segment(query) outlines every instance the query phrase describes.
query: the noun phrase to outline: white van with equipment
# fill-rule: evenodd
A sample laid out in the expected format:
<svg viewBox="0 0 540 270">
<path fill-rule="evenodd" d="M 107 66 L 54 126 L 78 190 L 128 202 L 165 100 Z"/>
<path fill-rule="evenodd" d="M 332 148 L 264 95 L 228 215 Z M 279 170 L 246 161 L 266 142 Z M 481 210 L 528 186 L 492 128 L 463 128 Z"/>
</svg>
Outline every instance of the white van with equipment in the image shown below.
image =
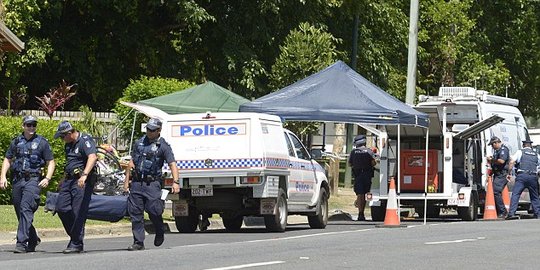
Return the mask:
<svg viewBox="0 0 540 270">
<path fill-rule="evenodd" d="M 430 115 L 430 125 L 428 131 L 401 126 L 399 133 L 396 127 L 390 127 L 379 134 L 383 139 L 381 155 L 380 191 L 373 196 L 371 212 L 374 220 L 384 220 L 385 207 L 388 194 L 387 187 L 388 176 L 399 176 L 397 183 L 400 204 L 404 207 L 412 207 L 420 217 L 439 217 L 441 208 L 452 208 L 457 210 L 460 218 L 464 220 L 476 220 L 479 206 L 482 212 L 485 199 L 485 187 L 490 171 L 485 157 L 491 155 L 492 148 L 487 144 L 492 136 L 498 136 L 510 150 L 512 154 L 521 148 L 521 141 L 529 138 L 524 118 L 517 107 L 518 100 L 491 95 L 487 92 L 468 87 L 440 87 L 439 96 L 420 96 L 418 105 L 414 108 Z M 523 207 L 528 209 L 528 193 L 525 199 L 522 194 Z M 398 148 L 397 139 L 399 134 L 402 134 Z M 428 135 L 427 150 L 425 149 L 427 133 Z M 398 161 L 396 153 L 400 153 Z M 427 203 L 427 209 L 423 208 Z"/>
<path fill-rule="evenodd" d="M 328 211 L 329 185 L 323 168 L 312 158 L 297 136 L 282 127 L 281 119 L 277 116 L 258 113 L 199 113 L 170 115 L 155 108 L 136 104 L 124 103 L 151 117 L 158 117 L 164 122 L 161 134 L 172 147 L 180 174 L 181 194 L 169 194 L 167 198 L 171 200 L 177 229 L 181 232 L 194 232 L 201 218 L 219 214 L 227 231 L 239 231 L 245 216 L 262 216 L 267 230 L 280 232 L 286 229 L 288 215 L 306 215 L 311 228 L 325 228 L 328 220 Z M 166 188 L 172 185 L 172 180 L 169 176 L 165 181 Z M 168 172 L 169 168 L 165 166 L 163 171 Z"/>
</svg>

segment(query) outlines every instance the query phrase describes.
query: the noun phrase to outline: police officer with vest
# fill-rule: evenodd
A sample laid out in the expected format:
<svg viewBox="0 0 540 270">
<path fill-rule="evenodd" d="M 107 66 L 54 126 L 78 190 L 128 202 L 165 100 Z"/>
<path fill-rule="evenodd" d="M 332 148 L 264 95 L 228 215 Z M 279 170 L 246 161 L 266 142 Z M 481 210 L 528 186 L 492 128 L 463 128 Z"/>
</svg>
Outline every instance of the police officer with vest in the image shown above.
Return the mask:
<svg viewBox="0 0 540 270">
<path fill-rule="evenodd" d="M 65 254 L 84 252 L 84 230 L 91 196 L 93 191 L 94 181 L 94 167 L 97 160 L 96 149 L 95 143 L 89 134 L 84 134 L 78 131 L 67 121 L 63 121 L 59 125 L 53 138 L 61 138 L 65 143 L 66 164 L 64 168 L 65 178 L 59 185 L 59 193 L 57 201 L 56 210 L 61 220 L 66 233 L 71 237 L 67 247 L 63 252 Z"/>
<path fill-rule="evenodd" d="M 6 153 L 1 172 L 0 181 L 0 189 L 7 189 L 7 172 L 11 167 L 11 175 L 13 179 L 12 196 L 13 203 L 18 220 L 17 239 L 15 253 L 19 253 L 34 252 L 36 247 L 40 241 L 35 229 L 32 224 L 35 212 L 39 205 L 41 188 L 47 187 L 55 170 L 55 164 L 52 151 L 49 142 L 43 137 L 36 134 L 37 122 L 37 118 L 30 115 L 24 117 L 22 126 L 23 130 L 22 134 L 13 139 Z M 47 166 L 47 171 L 45 177 L 43 177 L 43 168 Z"/>
<path fill-rule="evenodd" d="M 363 135 L 357 135 L 354 140 L 355 149 L 352 150 L 349 157 L 349 164 L 352 168 L 354 179 L 355 177 L 354 190 L 357 196 L 355 204 L 359 209 L 358 221 L 365 221 L 365 217 L 364 213 L 366 202 L 365 194 L 370 192 L 372 182 L 372 178 L 374 175 L 374 167 L 376 164 L 375 155 L 372 150 L 366 147 L 366 137 Z"/>
<path fill-rule="evenodd" d="M 516 213 L 521 194 L 526 187 L 529 191 L 529 194 L 532 207 L 536 217 L 540 219 L 540 201 L 538 191 L 539 186 L 537 174 L 540 166 L 540 157 L 532 148 L 532 141 L 526 139 L 523 143 L 523 149 L 517 151 L 511 158 L 509 165 L 509 170 L 511 173 L 514 166 L 517 168 L 515 182 L 512 192 L 511 203 L 509 213 L 507 219 L 517 219 Z M 507 177 L 508 181 L 512 180 L 510 173 Z"/>
<path fill-rule="evenodd" d="M 146 125 L 146 135 L 141 138 L 135 143 L 131 154 L 132 158 L 129 164 L 129 168 L 126 172 L 126 176 L 124 184 L 124 190 L 129 191 L 128 206 L 128 212 L 131 218 L 134 243 L 127 248 L 131 251 L 144 250 L 145 231 L 144 230 L 144 210 L 148 213 L 149 217 L 155 228 L 154 246 L 159 246 L 164 242 L 164 231 L 162 215 L 164 211 L 164 202 L 161 198 L 162 186 L 162 168 L 165 162 L 169 165 L 173 179 L 172 193 L 178 193 L 180 189 L 179 182 L 179 177 L 175 159 L 171 147 L 160 135 L 162 123 L 158 118 L 151 118 Z M 130 185 L 130 176 L 132 176 Z"/>
<path fill-rule="evenodd" d="M 493 136 L 488 144 L 492 146 L 493 150 L 493 156 L 488 156 L 487 160 L 491 165 L 492 172 L 493 176 L 493 184 L 494 196 L 496 207 L 497 213 L 499 218 L 505 218 L 508 213 L 502 198 L 502 192 L 507 184 L 508 167 L 508 163 L 510 158 L 510 153 L 508 147 L 505 146 L 497 136 Z"/>
</svg>

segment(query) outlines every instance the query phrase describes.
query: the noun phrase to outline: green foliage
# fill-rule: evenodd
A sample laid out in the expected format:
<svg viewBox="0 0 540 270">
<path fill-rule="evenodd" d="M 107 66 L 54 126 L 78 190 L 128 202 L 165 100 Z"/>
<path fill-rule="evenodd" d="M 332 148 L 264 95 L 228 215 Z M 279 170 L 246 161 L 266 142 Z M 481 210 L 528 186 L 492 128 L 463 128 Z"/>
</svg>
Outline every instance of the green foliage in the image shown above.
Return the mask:
<svg viewBox="0 0 540 270">
<path fill-rule="evenodd" d="M 53 137 L 59 123 L 57 120 L 48 120 L 40 119 L 38 122 L 37 133 L 45 137 L 51 145 L 56 163 L 56 168 L 52 180 L 47 188 L 42 191 L 42 203 L 44 203 L 46 191 L 55 191 L 59 180 L 63 178 L 63 167 L 65 164 L 64 144 L 62 140 L 58 139 L 54 140 Z M 12 140 L 22 132 L 22 117 L 6 117 L 0 116 L 0 121 L 2 124 L 0 127 L 0 152 L 0 159 L 3 161 L 6 152 Z M 0 204 L 9 204 L 11 201 L 11 183 L 10 183 L 7 190 L 0 190 Z M 78 124 L 74 123 L 76 128 Z"/>
<path fill-rule="evenodd" d="M 4 0 L 4 4 L 6 8 L 5 19 L 6 26 L 16 34 L 21 40 L 25 42 L 25 48 L 23 52 L 17 54 L 13 53 L 5 54 L 0 62 L 0 95 L 7 96 L 7 90 L 17 91 L 19 89 L 26 89 L 29 85 L 21 78 L 26 77 L 32 67 L 39 66 L 46 62 L 46 56 L 52 52 L 52 46 L 47 38 L 42 38 L 32 35 L 33 32 L 39 30 L 42 25 L 38 18 L 42 8 L 37 0 Z"/>
<path fill-rule="evenodd" d="M 107 135 L 106 125 L 95 117 L 92 110 L 88 106 L 84 105 L 78 109 L 83 113 L 82 118 L 80 121 L 80 131 L 85 133 L 90 134 L 95 138 L 99 138 L 100 139 Z"/>
<path fill-rule="evenodd" d="M 192 87 L 194 84 L 190 82 L 169 78 L 151 77 L 142 76 L 137 80 L 131 80 L 129 85 L 124 89 L 123 96 L 118 101 L 113 109 L 118 115 L 118 119 L 123 121 L 119 123 L 119 127 L 126 139 L 130 137 L 133 124 L 134 115 L 136 111 L 131 109 L 131 108 L 121 104 L 119 101 L 123 101 L 135 103 L 138 101 L 164 95 Z M 140 114 L 137 117 L 137 121 L 135 125 L 135 138 L 142 136 L 142 132 L 140 131 L 141 123 L 147 122 L 148 118 Z"/>
<path fill-rule="evenodd" d="M 270 77 L 270 85 L 272 89 L 278 89 L 293 83 L 325 68 L 344 56 L 344 53 L 338 51 L 337 46 L 341 41 L 327 32 L 327 26 L 316 27 L 308 23 L 301 23 L 297 29 L 291 31 L 285 40 L 284 44 L 280 46 L 280 54 L 272 67 L 272 71 Z"/>
</svg>

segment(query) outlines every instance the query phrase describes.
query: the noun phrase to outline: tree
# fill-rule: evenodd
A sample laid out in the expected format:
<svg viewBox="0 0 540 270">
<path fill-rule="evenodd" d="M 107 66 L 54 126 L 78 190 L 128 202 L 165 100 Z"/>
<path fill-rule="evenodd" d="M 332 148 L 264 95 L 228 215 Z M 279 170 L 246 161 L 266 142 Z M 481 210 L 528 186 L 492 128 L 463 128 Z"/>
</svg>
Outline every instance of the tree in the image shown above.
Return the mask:
<svg viewBox="0 0 540 270">
<path fill-rule="evenodd" d="M 322 25 L 317 27 L 308 23 L 301 23 L 297 29 L 291 31 L 285 40 L 284 44 L 280 46 L 280 54 L 272 68 L 270 79 L 270 87 L 273 89 L 278 89 L 293 83 L 321 70 L 332 64 L 345 54 L 338 50 L 337 46 L 341 41 L 328 32 L 326 26 Z M 297 134 L 306 135 L 312 134 L 318 130 L 318 124 L 307 122 L 287 122 L 285 126 Z M 332 173 L 332 193 L 337 192 L 337 184 L 339 180 L 339 160 L 331 160 Z M 338 150 L 342 148 L 343 142 L 342 137 L 338 136 L 334 142 L 334 149 Z M 336 127 L 336 132 L 345 130 L 341 126 Z"/>
<path fill-rule="evenodd" d="M 37 0 L 4 0 L 5 8 L 4 20 L 6 24 L 21 40 L 25 42 L 25 50 L 17 54 L 7 54 L 1 55 L 0 66 L 0 95 L 7 97 L 9 91 L 16 94 L 21 93 L 28 94 L 33 93 L 29 87 L 29 84 L 23 79 L 30 71 L 33 67 L 40 66 L 46 62 L 46 57 L 52 50 L 50 42 L 47 38 L 40 38 L 33 35 L 32 32 L 38 30 L 42 25 L 38 17 L 42 10 Z M 20 102 L 27 99 L 13 99 L 5 102 L 18 103 L 17 107 L 24 106 Z"/>
</svg>

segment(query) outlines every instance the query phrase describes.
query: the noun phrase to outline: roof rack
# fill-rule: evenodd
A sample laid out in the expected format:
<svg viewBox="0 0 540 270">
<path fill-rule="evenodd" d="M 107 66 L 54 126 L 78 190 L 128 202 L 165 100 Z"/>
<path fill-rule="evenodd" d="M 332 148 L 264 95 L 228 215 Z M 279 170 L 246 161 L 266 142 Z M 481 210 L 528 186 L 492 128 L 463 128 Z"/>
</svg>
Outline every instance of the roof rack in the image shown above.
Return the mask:
<svg viewBox="0 0 540 270">
<path fill-rule="evenodd" d="M 514 106 L 519 106 L 519 100 L 511 98 L 503 97 L 494 95 L 490 95 L 488 91 L 482 90 L 477 90 L 471 87 L 440 87 L 438 96 L 431 96 L 419 95 L 419 102 L 436 101 L 443 101 L 447 102 L 460 101 L 471 101 L 476 100 L 491 103 Z"/>
</svg>

